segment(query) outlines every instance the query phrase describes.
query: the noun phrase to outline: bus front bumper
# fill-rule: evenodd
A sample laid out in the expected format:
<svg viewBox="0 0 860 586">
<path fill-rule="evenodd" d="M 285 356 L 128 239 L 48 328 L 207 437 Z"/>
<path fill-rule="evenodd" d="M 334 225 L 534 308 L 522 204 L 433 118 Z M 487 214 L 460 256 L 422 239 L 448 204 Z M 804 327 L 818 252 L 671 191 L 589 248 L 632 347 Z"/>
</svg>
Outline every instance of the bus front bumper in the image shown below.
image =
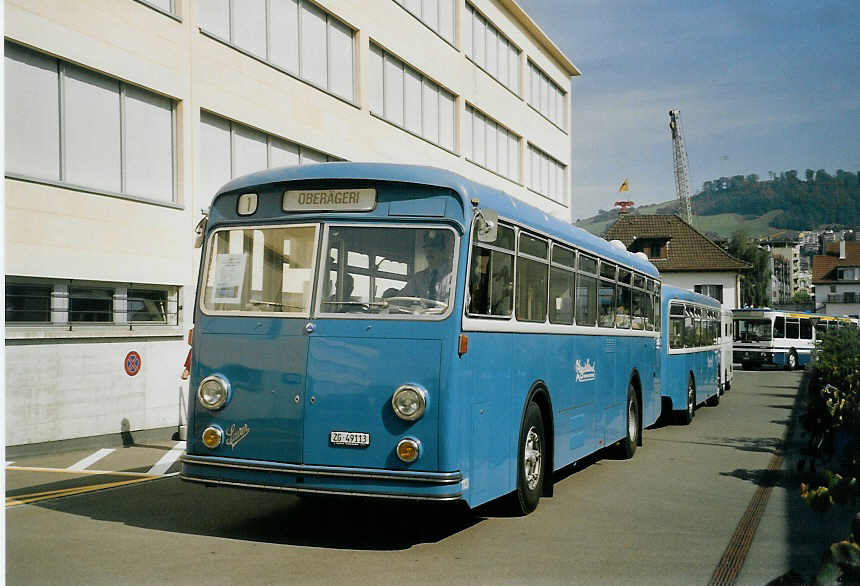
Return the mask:
<svg viewBox="0 0 860 586">
<path fill-rule="evenodd" d="M 181 459 L 180 479 L 210 485 L 219 485 L 290 492 L 344 495 L 402 499 L 445 501 L 459 500 L 463 498 L 463 478 L 461 472 L 431 472 L 305 465 L 191 455 L 186 454 Z"/>
</svg>

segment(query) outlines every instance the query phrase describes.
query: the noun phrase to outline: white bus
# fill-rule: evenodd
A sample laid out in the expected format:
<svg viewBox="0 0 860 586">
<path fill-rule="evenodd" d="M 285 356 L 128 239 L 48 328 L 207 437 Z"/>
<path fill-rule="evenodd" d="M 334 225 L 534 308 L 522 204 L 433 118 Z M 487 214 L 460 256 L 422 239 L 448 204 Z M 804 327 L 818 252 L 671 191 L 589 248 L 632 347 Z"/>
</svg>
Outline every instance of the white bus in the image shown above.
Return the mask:
<svg viewBox="0 0 860 586">
<path fill-rule="evenodd" d="M 848 318 L 802 312 L 790 312 L 763 308 L 733 309 L 734 332 L 733 355 L 735 363 L 740 363 L 744 369 L 759 367 L 763 365 L 778 365 L 790 370 L 807 365 L 812 357 L 816 336 L 828 328 L 852 325 L 852 320 Z"/>
</svg>

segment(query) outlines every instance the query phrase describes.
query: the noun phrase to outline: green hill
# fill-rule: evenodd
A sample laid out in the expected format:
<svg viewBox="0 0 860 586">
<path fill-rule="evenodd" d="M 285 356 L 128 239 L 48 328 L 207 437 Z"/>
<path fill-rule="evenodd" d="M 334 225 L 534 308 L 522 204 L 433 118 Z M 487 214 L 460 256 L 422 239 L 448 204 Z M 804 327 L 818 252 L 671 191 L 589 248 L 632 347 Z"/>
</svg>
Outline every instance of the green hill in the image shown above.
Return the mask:
<svg viewBox="0 0 860 586">
<path fill-rule="evenodd" d="M 812 230 L 824 225 L 837 226 L 854 229 L 860 220 L 860 173 L 849 173 L 840 169 L 832 176 L 822 169 L 817 171 L 807 169 L 805 173 L 806 181 L 799 179 L 797 171 L 791 170 L 772 176 L 770 180 L 760 181 L 757 175 L 726 177 L 704 182 L 702 190 L 691 198 L 694 227 L 704 233 L 728 238 L 741 227 L 750 235 L 760 237 L 788 230 Z M 596 234 L 602 234 L 617 218 L 618 210 L 602 210 L 595 216 L 578 221 L 575 225 Z M 630 214 L 673 214 L 678 208 L 677 201 L 673 201 L 631 208 Z"/>
</svg>

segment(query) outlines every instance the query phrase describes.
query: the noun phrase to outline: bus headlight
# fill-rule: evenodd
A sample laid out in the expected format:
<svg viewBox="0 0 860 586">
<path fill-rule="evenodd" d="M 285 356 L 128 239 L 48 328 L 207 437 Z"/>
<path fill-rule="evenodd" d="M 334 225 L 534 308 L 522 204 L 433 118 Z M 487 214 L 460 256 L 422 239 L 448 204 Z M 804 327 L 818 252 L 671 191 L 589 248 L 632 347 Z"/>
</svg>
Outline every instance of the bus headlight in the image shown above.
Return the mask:
<svg viewBox="0 0 860 586">
<path fill-rule="evenodd" d="M 208 427 L 203 431 L 202 440 L 205 446 L 211 449 L 214 449 L 220 446 L 223 440 L 223 432 L 220 427 L 212 425 Z"/>
<path fill-rule="evenodd" d="M 229 401 L 231 392 L 230 385 L 226 378 L 219 375 L 210 375 L 202 380 L 198 388 L 197 395 L 199 403 L 204 407 L 211 410 L 216 410 L 221 408 Z"/>
<path fill-rule="evenodd" d="M 407 384 L 397 388 L 392 397 L 392 407 L 396 415 L 400 418 L 407 421 L 414 421 L 420 418 L 424 414 L 427 404 L 427 391 L 419 385 Z"/>
<path fill-rule="evenodd" d="M 396 451 L 398 458 L 405 463 L 412 463 L 419 458 L 421 449 L 421 445 L 419 441 L 415 439 L 406 437 L 400 440 L 396 447 Z"/>
</svg>

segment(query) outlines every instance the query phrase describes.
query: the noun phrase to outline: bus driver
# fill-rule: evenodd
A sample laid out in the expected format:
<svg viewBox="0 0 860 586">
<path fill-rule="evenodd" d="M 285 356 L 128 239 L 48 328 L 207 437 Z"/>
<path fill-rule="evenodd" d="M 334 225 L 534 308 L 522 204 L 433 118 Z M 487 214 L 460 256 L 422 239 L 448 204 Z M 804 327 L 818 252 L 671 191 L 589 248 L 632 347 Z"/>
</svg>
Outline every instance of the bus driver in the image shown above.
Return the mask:
<svg viewBox="0 0 860 586">
<path fill-rule="evenodd" d="M 405 286 L 397 295 L 408 297 L 416 297 L 444 301 L 448 300 L 451 287 L 452 269 L 451 247 L 448 241 L 450 236 L 441 231 L 435 230 L 429 230 L 424 238 L 424 252 L 427 264 L 426 268 L 413 274 Z"/>
</svg>

